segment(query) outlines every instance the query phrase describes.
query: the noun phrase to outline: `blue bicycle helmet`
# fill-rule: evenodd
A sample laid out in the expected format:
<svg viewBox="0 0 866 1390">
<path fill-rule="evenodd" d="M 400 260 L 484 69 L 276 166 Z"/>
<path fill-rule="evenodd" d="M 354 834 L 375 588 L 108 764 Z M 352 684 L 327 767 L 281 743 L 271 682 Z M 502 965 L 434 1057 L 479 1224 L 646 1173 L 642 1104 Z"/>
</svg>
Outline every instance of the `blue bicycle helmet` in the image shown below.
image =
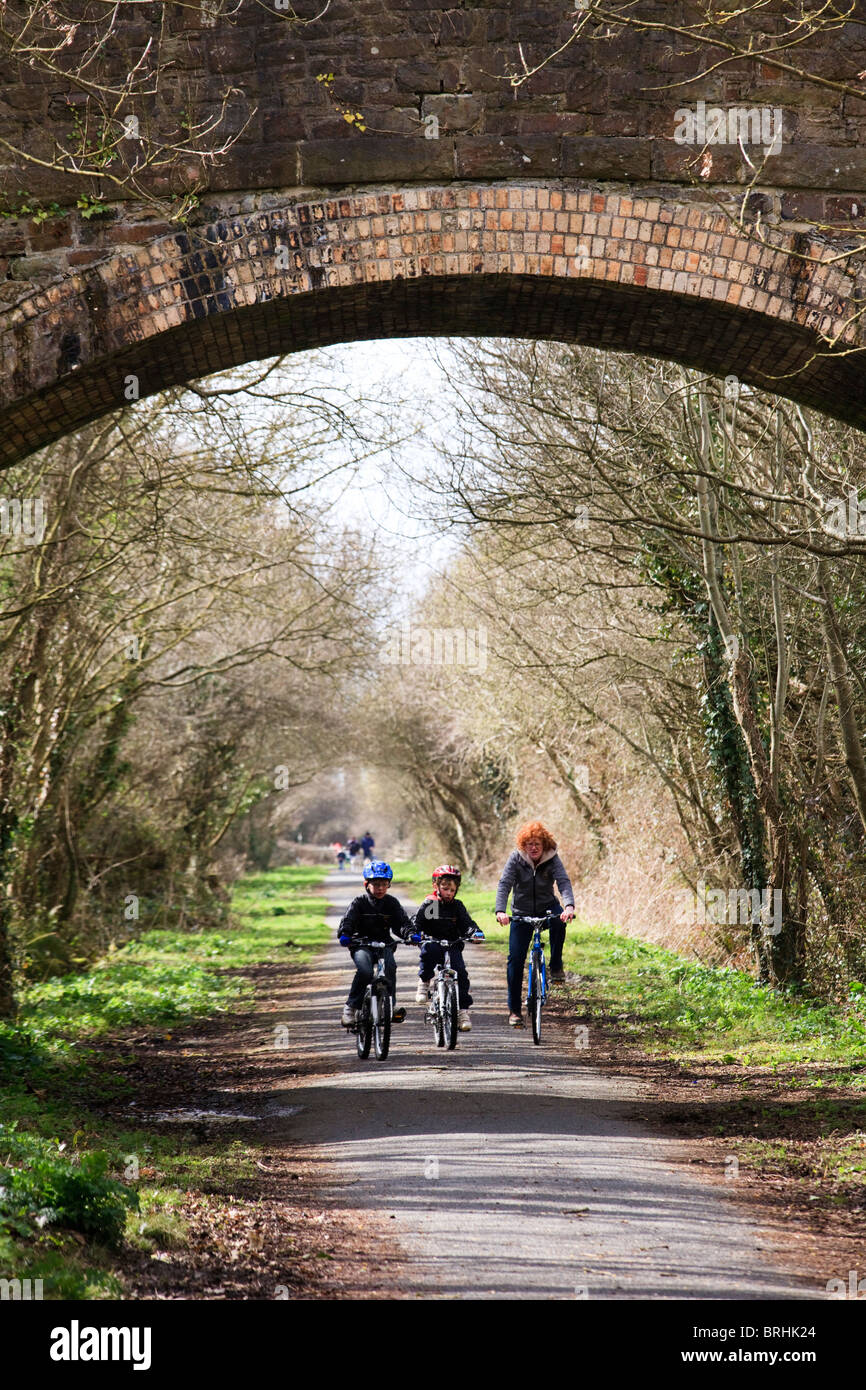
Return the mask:
<svg viewBox="0 0 866 1390">
<path fill-rule="evenodd" d="M 368 865 L 364 867 L 363 874 L 364 880 L 367 881 L 374 879 L 384 879 L 390 881 L 393 877 L 391 866 L 383 861 L 371 861 Z"/>
</svg>

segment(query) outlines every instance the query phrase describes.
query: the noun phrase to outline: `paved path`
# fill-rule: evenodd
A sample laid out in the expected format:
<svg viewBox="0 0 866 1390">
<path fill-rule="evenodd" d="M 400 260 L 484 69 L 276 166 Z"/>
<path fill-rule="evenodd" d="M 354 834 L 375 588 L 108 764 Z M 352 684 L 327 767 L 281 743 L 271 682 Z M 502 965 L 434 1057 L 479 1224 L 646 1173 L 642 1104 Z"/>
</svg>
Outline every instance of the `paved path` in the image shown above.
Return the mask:
<svg viewBox="0 0 866 1390">
<path fill-rule="evenodd" d="M 294 1049 L 299 1048 L 312 1073 L 292 1097 L 304 1108 L 291 1120 L 291 1137 L 321 1163 L 336 1204 L 371 1209 L 385 1218 L 415 1271 L 407 1298 L 767 1299 L 820 1297 L 814 1283 L 774 1268 L 759 1230 L 718 1187 L 706 1184 L 684 1167 L 682 1142 L 651 1134 L 633 1117 L 636 1101 L 646 1111 L 654 1094 L 640 1083 L 596 1072 L 572 1046 L 565 1029 L 548 1027 L 538 1048 L 528 1029 L 514 1033 L 504 1023 L 504 958 L 487 947 L 467 948 L 474 995 L 473 1029 L 450 1055 L 437 1050 L 414 997 L 417 955 L 413 947 L 398 950 L 398 1000 L 408 1008 L 407 1022 L 395 1027 L 391 1056 L 383 1063 L 359 1060 L 338 1021 L 350 979 L 347 953 L 335 943 L 299 981 L 289 1023 Z M 340 911 L 358 890 L 359 875 L 333 872 L 325 885 L 329 899 Z"/>
</svg>

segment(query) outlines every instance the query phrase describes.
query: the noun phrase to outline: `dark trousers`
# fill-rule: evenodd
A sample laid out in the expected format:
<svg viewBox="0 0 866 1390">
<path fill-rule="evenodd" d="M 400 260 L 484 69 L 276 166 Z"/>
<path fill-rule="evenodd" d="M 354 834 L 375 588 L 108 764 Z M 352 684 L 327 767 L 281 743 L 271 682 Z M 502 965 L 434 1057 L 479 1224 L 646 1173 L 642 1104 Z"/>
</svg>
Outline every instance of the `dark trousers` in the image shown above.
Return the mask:
<svg viewBox="0 0 866 1390">
<path fill-rule="evenodd" d="M 533 938 L 535 928 L 530 925 L 525 925 L 519 917 L 512 917 L 509 940 L 509 952 L 507 964 L 508 1006 L 511 1013 L 518 1014 L 522 1012 L 522 997 L 524 966 L 529 947 Z M 557 920 L 556 924 L 549 927 L 550 949 L 549 970 L 562 969 L 562 952 L 566 933 L 565 924 Z"/>
<path fill-rule="evenodd" d="M 464 960 L 462 942 L 449 943 L 448 948 L 452 966 L 457 976 L 458 988 L 458 1001 L 460 1009 L 468 1009 L 473 1001 L 470 992 L 470 983 Z M 422 981 L 429 982 L 432 977 L 434 968 L 438 964 L 444 964 L 445 946 L 437 942 L 425 942 L 421 947 L 419 967 L 419 976 Z"/>
<path fill-rule="evenodd" d="M 372 981 L 374 971 L 372 954 L 369 950 L 359 947 L 352 952 L 352 957 L 356 967 L 356 971 L 347 1001 L 347 1006 L 356 1009 L 360 1008 L 367 985 Z M 396 963 L 393 951 L 390 947 L 383 950 L 384 971 L 390 990 L 392 1001 L 395 1001 L 396 979 Z"/>
</svg>

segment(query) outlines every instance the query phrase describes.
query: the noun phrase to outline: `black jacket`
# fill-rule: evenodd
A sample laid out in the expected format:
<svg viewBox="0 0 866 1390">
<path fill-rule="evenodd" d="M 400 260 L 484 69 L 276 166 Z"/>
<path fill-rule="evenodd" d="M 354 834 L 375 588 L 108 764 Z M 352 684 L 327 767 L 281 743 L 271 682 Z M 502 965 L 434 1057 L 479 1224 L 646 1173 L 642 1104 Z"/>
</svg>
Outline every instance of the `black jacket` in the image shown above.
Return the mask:
<svg viewBox="0 0 866 1390">
<path fill-rule="evenodd" d="M 513 891 L 512 915 L 539 916 L 550 913 L 560 914 L 563 906 L 574 907 L 572 884 L 556 851 L 548 851 L 536 866 L 520 850 L 514 850 L 507 861 L 498 885 L 494 912 L 505 912 L 509 893 Z M 559 889 L 562 899 L 562 907 L 554 894 L 554 884 Z"/>
<path fill-rule="evenodd" d="M 413 921 L 414 930 L 443 940 L 454 941 L 470 939 L 477 929 L 477 925 L 470 916 L 464 904 L 455 898 L 450 901 L 439 899 L 431 895 L 426 898 L 415 914 Z"/>
<path fill-rule="evenodd" d="M 377 900 L 367 891 L 354 898 L 340 922 L 337 935 L 345 935 L 368 941 L 383 941 L 391 945 L 406 939 L 412 928 L 412 923 L 398 900 L 389 894 Z"/>
</svg>

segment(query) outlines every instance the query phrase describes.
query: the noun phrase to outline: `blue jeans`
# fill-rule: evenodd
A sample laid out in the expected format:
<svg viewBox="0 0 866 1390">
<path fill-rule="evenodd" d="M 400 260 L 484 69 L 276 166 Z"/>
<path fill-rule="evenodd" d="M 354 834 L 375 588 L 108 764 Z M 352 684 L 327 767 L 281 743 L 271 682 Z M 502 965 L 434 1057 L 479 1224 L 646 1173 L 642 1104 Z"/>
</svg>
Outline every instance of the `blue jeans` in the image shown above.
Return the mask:
<svg viewBox="0 0 866 1390">
<path fill-rule="evenodd" d="M 529 947 L 534 935 L 535 928 L 530 925 L 525 925 L 519 917 L 512 917 L 509 940 L 509 952 L 507 965 L 508 1001 L 509 1012 L 521 1015 L 523 1003 L 522 997 L 524 966 Z M 550 958 L 548 964 L 549 970 L 562 969 L 562 952 L 566 933 L 565 924 L 558 920 L 558 913 L 556 923 L 549 927 L 550 947 Z"/>
<path fill-rule="evenodd" d="M 357 1009 L 361 1007 L 367 985 L 372 981 L 374 970 L 372 954 L 370 950 L 360 947 L 351 952 L 356 971 L 347 1001 L 347 1007 Z M 395 1002 L 396 980 L 396 963 L 393 951 L 390 947 L 383 949 L 384 973 L 391 993 L 392 1003 Z"/>
<path fill-rule="evenodd" d="M 457 976 L 458 990 L 458 1003 L 460 1009 L 468 1009 L 473 1002 L 470 992 L 470 983 L 463 956 L 462 942 L 455 942 L 448 945 L 452 966 Z M 420 950 L 419 978 L 426 983 L 432 978 L 434 967 L 438 964 L 444 964 L 445 946 L 437 942 L 424 942 Z"/>
</svg>

